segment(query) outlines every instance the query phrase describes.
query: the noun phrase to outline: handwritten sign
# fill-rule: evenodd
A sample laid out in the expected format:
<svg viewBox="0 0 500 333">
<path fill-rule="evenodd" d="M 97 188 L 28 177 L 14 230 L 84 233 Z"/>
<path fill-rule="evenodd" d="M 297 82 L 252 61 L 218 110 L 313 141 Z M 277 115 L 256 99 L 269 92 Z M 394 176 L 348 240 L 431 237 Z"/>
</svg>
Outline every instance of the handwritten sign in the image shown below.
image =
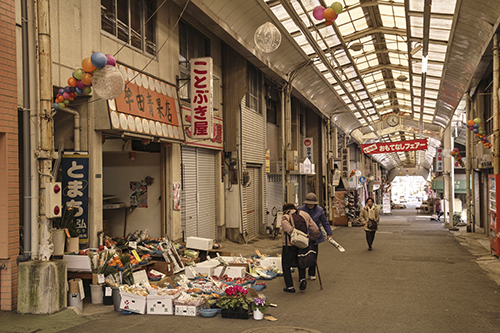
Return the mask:
<svg viewBox="0 0 500 333">
<path fill-rule="evenodd" d="M 416 140 L 410 140 L 394 142 L 384 143 L 361 144 L 362 151 L 366 154 L 373 154 L 388 153 L 410 151 L 427 150 L 428 146 L 427 143 L 427 139 L 420 139 Z"/>
<path fill-rule="evenodd" d="M 211 139 L 213 134 L 212 128 L 213 116 L 213 60 L 209 57 L 204 58 L 196 58 L 190 60 L 190 73 L 191 123 L 191 137 L 195 139 Z"/>
</svg>

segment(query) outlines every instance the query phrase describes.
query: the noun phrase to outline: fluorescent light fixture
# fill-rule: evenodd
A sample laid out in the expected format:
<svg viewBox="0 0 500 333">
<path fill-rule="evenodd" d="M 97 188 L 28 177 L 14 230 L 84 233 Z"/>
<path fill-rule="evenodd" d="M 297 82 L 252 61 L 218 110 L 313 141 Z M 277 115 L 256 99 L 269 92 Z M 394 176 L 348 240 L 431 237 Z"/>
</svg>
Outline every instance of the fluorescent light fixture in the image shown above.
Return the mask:
<svg viewBox="0 0 500 333">
<path fill-rule="evenodd" d="M 420 50 L 422 49 L 422 45 L 420 44 L 418 45 L 410 51 L 410 55 L 413 56 Z"/>
<path fill-rule="evenodd" d="M 423 56 L 422 61 L 422 74 L 426 73 L 427 72 L 428 62 L 428 58 L 427 56 Z"/>
<path fill-rule="evenodd" d="M 367 126 L 369 127 L 371 131 L 374 131 L 374 129 L 371 125 Z"/>
</svg>

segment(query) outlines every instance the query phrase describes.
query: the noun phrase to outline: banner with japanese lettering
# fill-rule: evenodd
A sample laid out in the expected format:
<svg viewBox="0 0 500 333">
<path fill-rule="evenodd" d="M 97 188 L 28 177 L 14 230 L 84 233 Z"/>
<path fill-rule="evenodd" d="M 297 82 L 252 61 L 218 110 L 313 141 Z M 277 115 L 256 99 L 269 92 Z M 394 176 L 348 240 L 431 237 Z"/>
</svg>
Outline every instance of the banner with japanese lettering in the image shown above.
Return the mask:
<svg viewBox="0 0 500 333">
<path fill-rule="evenodd" d="M 443 152 L 443 148 L 442 147 L 438 147 L 437 149 L 436 160 L 436 172 L 443 172 L 444 168 Z"/>
<path fill-rule="evenodd" d="M 188 145 L 207 148 L 212 149 L 223 150 L 223 120 L 217 117 L 213 117 L 213 133 L 212 138 L 202 139 L 196 139 L 192 137 L 192 129 L 191 124 L 192 118 L 191 109 L 187 107 L 181 107 L 183 121 L 185 128 L 185 143 Z"/>
<path fill-rule="evenodd" d="M 212 129 L 213 113 L 213 60 L 209 57 L 203 58 L 190 59 L 190 88 L 191 110 L 191 137 L 195 139 L 211 139 L 213 133 Z"/>
<path fill-rule="evenodd" d="M 63 207 L 69 205 L 77 208 L 78 211 L 75 215 L 74 219 L 80 232 L 80 244 L 88 243 L 88 196 L 89 174 L 89 157 L 88 153 L 69 152 L 63 154 L 61 162 L 62 170 L 62 185 L 63 189 L 62 196 L 62 201 Z"/>
<path fill-rule="evenodd" d="M 126 84 L 124 92 L 115 100 L 108 100 L 108 104 L 110 111 L 111 124 L 113 129 L 174 140 L 184 140 L 184 136 L 177 93 L 177 88 L 173 85 L 121 65 L 117 65 L 125 80 Z"/>
<path fill-rule="evenodd" d="M 364 154 L 375 154 L 388 153 L 409 151 L 426 150 L 428 149 L 427 139 L 419 139 L 415 140 L 410 140 L 394 142 L 382 143 L 365 144 L 361 144 L 361 148 Z"/>
</svg>

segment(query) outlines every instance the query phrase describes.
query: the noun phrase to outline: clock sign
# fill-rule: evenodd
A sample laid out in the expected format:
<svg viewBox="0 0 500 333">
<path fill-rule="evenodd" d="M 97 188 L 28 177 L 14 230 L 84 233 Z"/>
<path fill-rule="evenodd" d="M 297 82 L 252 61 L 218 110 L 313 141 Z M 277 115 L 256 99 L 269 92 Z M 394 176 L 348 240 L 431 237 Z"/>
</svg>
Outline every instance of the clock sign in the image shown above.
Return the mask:
<svg viewBox="0 0 500 333">
<path fill-rule="evenodd" d="M 393 127 L 399 124 L 399 117 L 396 115 L 393 114 L 389 116 L 386 121 L 389 126 L 393 126 Z"/>
</svg>

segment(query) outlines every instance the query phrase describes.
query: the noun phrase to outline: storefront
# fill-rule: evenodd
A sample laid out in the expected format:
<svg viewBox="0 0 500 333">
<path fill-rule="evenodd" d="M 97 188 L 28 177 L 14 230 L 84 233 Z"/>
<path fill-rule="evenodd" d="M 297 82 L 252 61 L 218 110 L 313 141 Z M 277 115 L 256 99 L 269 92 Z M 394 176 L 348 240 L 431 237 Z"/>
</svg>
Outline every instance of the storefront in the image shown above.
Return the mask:
<svg viewBox="0 0 500 333">
<path fill-rule="evenodd" d="M 191 138 L 191 132 L 189 127 L 191 122 L 191 110 L 186 107 L 182 107 L 183 120 L 186 126 L 186 139 L 185 144 L 181 148 L 182 182 L 181 187 L 181 222 L 184 238 L 193 236 L 213 239 L 217 239 L 217 161 L 220 160 L 223 147 L 223 136 L 222 132 L 223 124 L 222 119 L 215 117 L 213 119 L 213 139 L 195 140 Z"/>
</svg>

